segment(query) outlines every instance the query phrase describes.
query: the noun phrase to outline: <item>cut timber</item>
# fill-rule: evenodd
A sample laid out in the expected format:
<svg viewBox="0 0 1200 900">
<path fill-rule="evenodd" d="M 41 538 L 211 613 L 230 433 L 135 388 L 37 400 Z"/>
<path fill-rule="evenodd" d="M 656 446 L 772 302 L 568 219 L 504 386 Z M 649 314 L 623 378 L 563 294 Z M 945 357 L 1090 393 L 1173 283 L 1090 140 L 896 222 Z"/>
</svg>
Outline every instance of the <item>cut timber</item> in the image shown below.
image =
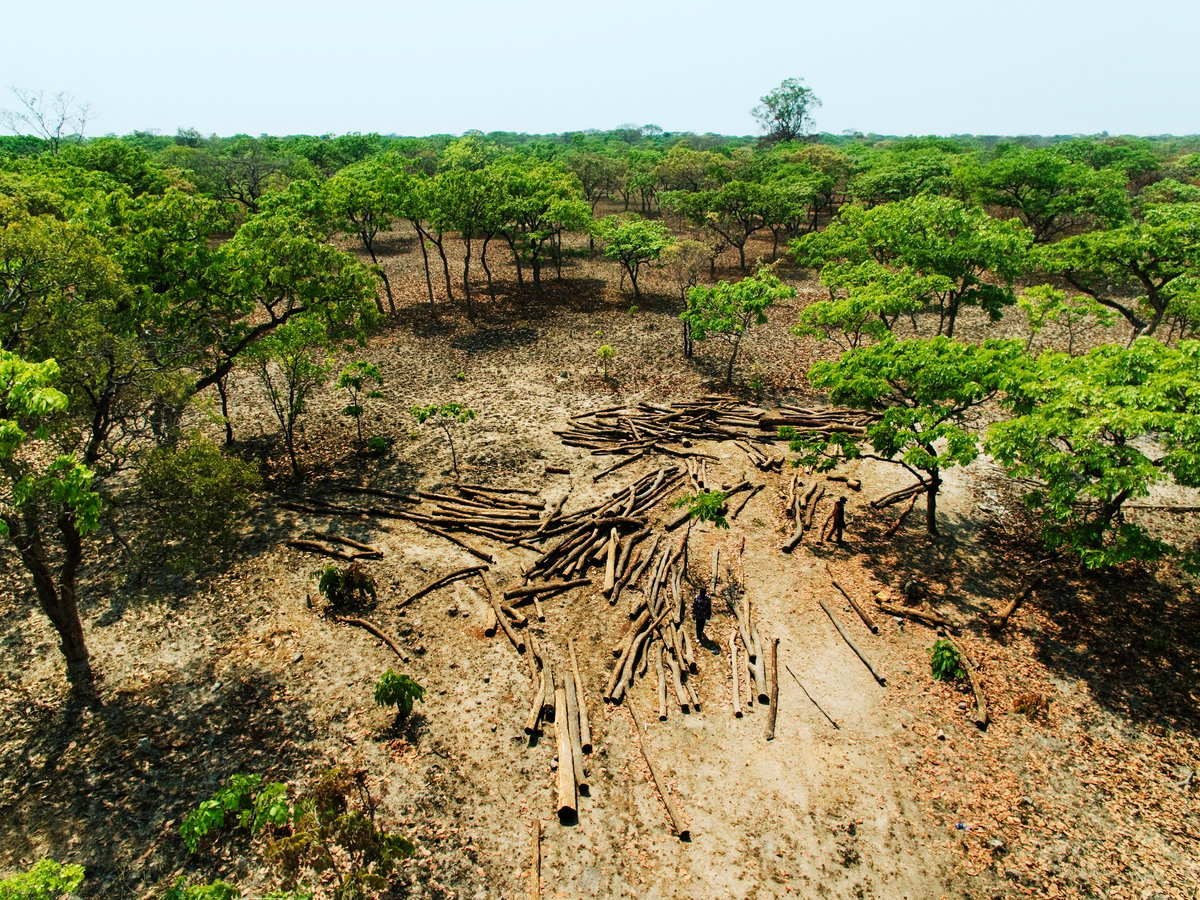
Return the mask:
<svg viewBox="0 0 1200 900">
<path fill-rule="evenodd" d="M 494 558 L 490 555 L 473 547 L 455 536 L 441 529 L 429 524 L 411 519 L 407 519 L 420 528 L 430 533 L 449 541 L 483 562 L 490 564 L 494 563 Z"/>
<path fill-rule="evenodd" d="M 374 555 L 378 558 L 383 558 L 383 551 L 371 545 L 359 542 L 343 536 L 325 532 L 312 531 L 311 534 L 320 540 L 336 543 L 351 547 L 360 551 L 368 555 Z"/>
<path fill-rule="evenodd" d="M 886 686 L 886 679 L 878 673 L 866 655 L 850 637 L 832 609 L 824 599 L 818 598 L 818 601 L 836 628 L 847 644 L 866 666 L 871 674 L 881 686 Z"/>
<path fill-rule="evenodd" d="M 748 503 L 764 486 L 764 484 L 758 484 L 751 487 L 745 497 L 741 499 L 737 506 L 733 508 L 728 518 L 732 520 L 736 519 L 737 517 Z"/>
<path fill-rule="evenodd" d="M 351 562 L 363 558 L 371 558 L 368 554 L 344 552 L 335 548 L 327 547 L 314 541 L 293 539 L 286 542 L 288 546 L 298 550 L 326 556 L 336 559 Z"/>
<path fill-rule="evenodd" d="M 486 573 L 480 571 L 479 575 L 484 586 L 498 623 L 518 653 L 523 654 L 526 648 L 525 641 L 517 635 L 507 616 L 502 612 L 494 590 Z"/>
<path fill-rule="evenodd" d="M 905 607 L 900 607 L 877 601 L 878 608 L 883 612 L 890 615 L 913 619 L 934 629 L 951 627 L 949 621 L 932 613 Z"/>
<path fill-rule="evenodd" d="M 541 718 L 545 698 L 544 691 L 544 684 L 540 677 L 536 675 L 537 690 L 534 697 L 533 703 L 528 714 L 524 727 L 524 733 L 532 738 L 538 731 L 538 724 Z"/>
<path fill-rule="evenodd" d="M 775 730 L 778 707 L 778 689 L 777 652 L 778 638 L 770 638 L 767 655 L 766 675 L 769 698 L 769 708 L 765 736 L 767 741 L 773 741 L 775 734 Z"/>
<path fill-rule="evenodd" d="M 901 502 L 915 495 L 923 493 L 927 489 L 927 485 L 923 482 L 919 482 L 905 488 L 883 496 L 871 501 L 869 505 L 876 510 L 880 510 L 899 502 Z"/>
<path fill-rule="evenodd" d="M 439 588 L 455 581 L 486 570 L 486 564 L 459 569 L 430 583 L 396 604 L 396 608 L 400 608 Z"/>
<path fill-rule="evenodd" d="M 753 668 L 753 675 L 757 692 L 758 703 L 765 705 L 770 703 L 770 698 L 767 690 L 765 661 L 762 651 L 760 639 L 755 626 L 751 622 L 750 629 L 750 636 L 754 647 Z"/>
<path fill-rule="evenodd" d="M 393 651 L 402 662 L 407 663 L 408 658 L 399 648 L 395 641 L 376 625 L 367 620 L 349 617 L 336 617 L 332 619 L 339 623 L 351 625 L 362 628 L 381 640 Z"/>
<path fill-rule="evenodd" d="M 486 636 L 491 637 L 495 635 L 498 625 L 497 615 L 492 605 L 488 603 L 485 615 L 485 619 L 484 632 Z"/>
<path fill-rule="evenodd" d="M 667 792 L 666 787 L 646 748 L 644 733 L 632 702 L 627 704 L 637 735 L 640 749 L 671 822 L 672 830 L 681 841 L 687 842 L 691 840 L 690 832 L 684 825 Z"/>
<path fill-rule="evenodd" d="M 541 863 L 541 843 L 542 825 L 540 820 L 534 820 L 532 832 L 532 857 L 529 887 L 529 900 L 541 900 L 541 879 L 540 875 Z"/>
<path fill-rule="evenodd" d="M 915 493 L 910 496 L 908 503 L 898 518 L 884 533 L 884 538 L 889 538 L 893 537 L 903 524 L 906 519 L 913 510 L 915 506 L 919 493 Z"/>
<path fill-rule="evenodd" d="M 739 670 L 737 644 L 737 629 L 731 629 L 729 638 L 732 678 L 732 701 L 733 713 L 736 718 L 743 717 L 739 686 Z"/>
<path fill-rule="evenodd" d="M 569 824 L 577 820 L 578 813 L 577 796 L 571 741 L 568 724 L 568 716 L 566 708 L 566 692 L 564 687 L 556 687 L 554 693 L 554 705 L 556 710 L 555 727 L 557 742 L 557 811 L 560 821 L 564 824 Z"/>
<path fill-rule="evenodd" d="M 591 754 L 593 748 L 590 725 L 586 703 L 586 692 L 580 675 L 573 641 L 568 639 L 568 648 L 571 667 L 577 693 L 577 703 L 579 714 L 580 744 L 584 754 Z"/>
<path fill-rule="evenodd" d="M 659 707 L 658 717 L 660 721 L 667 721 L 668 715 L 666 671 L 664 667 L 662 650 L 663 646 L 661 642 L 655 642 L 655 660 L 654 665 L 657 675 L 657 687 Z"/>
<path fill-rule="evenodd" d="M 878 634 L 878 626 L 866 611 L 839 583 L 834 577 L 827 564 L 826 566 L 826 572 L 832 584 L 843 596 L 849 603 L 862 620 L 868 629 L 874 634 Z"/>
<path fill-rule="evenodd" d="M 811 695 L 803 684 L 791 669 L 785 665 L 785 667 L 792 676 L 806 696 L 830 723 L 836 729 L 840 730 L 840 727 L 835 720 L 830 717 L 820 705 Z"/>
<path fill-rule="evenodd" d="M 995 623 L 996 629 L 1004 629 L 1007 625 L 1009 619 L 1021 603 L 1029 599 L 1040 584 L 1043 577 L 1039 575 L 1034 578 L 1024 589 L 1011 600 L 1001 612 Z"/>
<path fill-rule="evenodd" d="M 976 727 L 981 730 L 986 730 L 989 722 L 989 714 L 986 699 L 980 686 L 975 664 L 963 647 L 948 637 L 946 638 L 959 654 L 960 660 L 967 675 L 974 697 L 976 706 L 974 720 Z"/>
<path fill-rule="evenodd" d="M 533 585 L 512 589 L 505 591 L 503 596 L 507 600 L 535 595 L 543 597 L 547 595 L 591 584 L 589 578 L 581 578 L 568 581 L 550 582 L 540 585 Z"/>
<path fill-rule="evenodd" d="M 566 468 L 557 466 L 546 466 L 544 470 L 544 475 L 571 475 L 570 470 Z"/>
<path fill-rule="evenodd" d="M 574 775 L 580 793 L 585 796 L 589 796 L 589 785 L 586 778 L 583 761 L 583 753 L 580 740 L 578 705 L 578 696 L 574 678 L 572 672 L 568 670 L 564 676 L 566 700 L 566 708 L 568 719 L 568 730 L 572 745 L 572 757 L 575 770 Z"/>
<path fill-rule="evenodd" d="M 610 593 L 615 585 L 616 573 L 616 565 L 618 549 L 618 529 L 614 526 L 610 531 L 607 549 L 607 556 L 603 588 L 604 593 Z"/>
</svg>

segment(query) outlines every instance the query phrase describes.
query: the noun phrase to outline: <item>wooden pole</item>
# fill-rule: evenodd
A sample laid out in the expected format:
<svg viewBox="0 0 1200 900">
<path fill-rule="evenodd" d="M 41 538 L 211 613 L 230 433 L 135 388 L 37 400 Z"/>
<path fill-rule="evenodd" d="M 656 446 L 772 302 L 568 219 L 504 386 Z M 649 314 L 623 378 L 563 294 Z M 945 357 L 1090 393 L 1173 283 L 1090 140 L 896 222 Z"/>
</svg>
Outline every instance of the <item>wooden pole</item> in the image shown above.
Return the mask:
<svg viewBox="0 0 1200 900">
<path fill-rule="evenodd" d="M 732 680 L 732 699 L 733 713 L 736 718 L 743 717 L 739 686 L 739 670 L 737 644 L 737 629 L 731 629 L 729 640 Z"/>
<path fill-rule="evenodd" d="M 869 630 L 874 634 L 878 633 L 878 626 L 866 611 L 838 582 L 834 577 L 827 564 L 826 571 L 829 578 L 834 587 L 842 594 L 862 620 Z"/>
<path fill-rule="evenodd" d="M 768 742 L 774 740 L 778 705 L 777 647 L 779 639 L 775 637 L 770 639 L 767 655 L 766 673 L 769 697 L 769 709 L 765 735 Z"/>
<path fill-rule="evenodd" d="M 529 900 L 540 900 L 542 891 L 541 886 L 540 868 L 541 862 L 541 846 L 542 824 L 540 820 L 534 820 L 532 832 L 532 860 L 529 887 Z"/>
<path fill-rule="evenodd" d="M 690 830 L 683 826 L 682 820 L 668 794 L 664 783 L 649 755 L 645 743 L 645 736 L 631 699 L 627 706 L 637 734 L 640 750 L 649 770 L 659 795 L 663 802 L 672 826 L 672 830 L 681 841 L 687 842 L 691 840 Z"/>
<path fill-rule="evenodd" d="M 567 714 L 568 718 L 568 732 L 571 739 L 573 765 L 575 770 L 574 777 L 580 793 L 586 797 L 589 793 L 589 785 L 586 778 L 583 760 L 583 753 L 580 741 L 578 704 L 578 696 L 572 672 L 568 670 L 564 675 Z"/>
<path fill-rule="evenodd" d="M 867 656 L 850 637 L 836 616 L 834 612 L 824 599 L 818 598 L 820 604 L 832 622 L 847 644 L 860 659 L 881 686 L 886 686 L 886 679 L 878 673 Z"/>
<path fill-rule="evenodd" d="M 556 711 L 555 722 L 558 766 L 557 773 L 557 811 L 560 821 L 566 825 L 578 819 L 578 798 L 574 774 L 573 753 L 569 731 L 566 704 L 566 692 L 564 687 L 555 687 L 554 692 L 554 703 Z"/>
<path fill-rule="evenodd" d="M 840 727 L 835 720 L 830 717 L 811 695 L 807 690 L 803 684 L 791 669 L 785 665 L 785 667 L 792 676 L 806 696 L 830 723 L 836 729 L 840 730 Z"/>
<path fill-rule="evenodd" d="M 586 692 L 580 675 L 573 641 L 568 638 L 569 659 L 577 693 L 577 704 L 579 715 L 580 745 L 583 753 L 591 754 L 593 748 L 589 717 L 587 712 L 586 699 Z"/>
</svg>

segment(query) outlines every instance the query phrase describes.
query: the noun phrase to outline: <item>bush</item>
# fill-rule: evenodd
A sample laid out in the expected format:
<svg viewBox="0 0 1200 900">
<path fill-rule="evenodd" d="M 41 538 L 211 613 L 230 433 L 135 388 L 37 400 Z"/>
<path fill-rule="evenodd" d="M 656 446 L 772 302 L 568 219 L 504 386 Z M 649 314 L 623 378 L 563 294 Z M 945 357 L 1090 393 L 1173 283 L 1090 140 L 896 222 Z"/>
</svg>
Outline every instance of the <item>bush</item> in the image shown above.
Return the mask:
<svg viewBox="0 0 1200 900">
<path fill-rule="evenodd" d="M 343 569 L 331 564 L 320 571 L 319 576 L 318 590 L 326 598 L 328 605 L 327 612 L 335 615 L 373 608 L 376 602 L 376 583 L 374 578 L 362 563 L 356 561 Z"/>
<path fill-rule="evenodd" d="M 398 674 L 389 668 L 376 684 L 374 698 L 377 706 L 397 706 L 397 718 L 402 719 L 407 717 L 412 711 L 414 700 L 423 701 L 424 689 L 407 675 Z"/>
<path fill-rule="evenodd" d="M 71 864 L 61 864 L 47 858 L 38 862 L 26 872 L 16 874 L 0 881 L 0 900 L 56 900 L 65 894 L 71 894 L 78 890 L 84 878 L 84 870 L 82 866 Z"/>
<path fill-rule="evenodd" d="M 930 650 L 932 675 L 935 680 L 955 681 L 966 678 L 967 674 L 962 665 L 961 656 L 952 643 L 944 639 L 939 639 Z"/>
<path fill-rule="evenodd" d="M 282 783 L 269 783 L 264 786 L 260 775 L 235 774 L 209 799 L 201 802 L 198 808 L 184 818 L 179 831 L 189 851 L 195 852 L 201 839 L 231 823 L 227 817 L 238 827 L 246 828 L 253 834 L 257 834 L 269 825 L 276 828 L 286 825 L 291 815 L 291 809 L 287 802 L 287 786 Z"/>
<path fill-rule="evenodd" d="M 185 876 L 180 875 L 173 886 L 169 888 L 164 896 L 164 900 L 238 900 L 241 896 L 241 891 L 232 885 L 220 880 L 207 884 L 187 885 Z"/>
<path fill-rule="evenodd" d="M 262 487 L 262 480 L 257 471 L 242 460 L 225 454 L 217 444 L 200 433 L 195 433 L 173 446 L 155 448 L 146 455 L 139 468 L 139 498 L 148 509 L 144 521 L 145 534 L 157 545 L 173 539 L 178 543 L 173 562 L 184 569 L 214 563 L 233 541 L 240 513 L 248 508 L 253 493 Z"/>
</svg>

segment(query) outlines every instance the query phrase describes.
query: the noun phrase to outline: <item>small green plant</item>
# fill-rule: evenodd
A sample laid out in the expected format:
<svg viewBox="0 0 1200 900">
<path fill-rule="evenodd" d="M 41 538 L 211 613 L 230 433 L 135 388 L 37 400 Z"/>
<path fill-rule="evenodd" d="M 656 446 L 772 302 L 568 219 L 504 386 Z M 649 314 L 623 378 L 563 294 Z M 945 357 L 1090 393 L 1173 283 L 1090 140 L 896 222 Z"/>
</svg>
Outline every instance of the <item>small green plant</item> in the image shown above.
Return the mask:
<svg viewBox="0 0 1200 900">
<path fill-rule="evenodd" d="M 945 639 L 939 639 L 930 650 L 932 678 L 939 681 L 955 681 L 966 678 L 967 674 L 962 664 L 960 653 L 951 642 Z"/>
<path fill-rule="evenodd" d="M 361 454 L 363 448 L 362 419 L 364 411 L 364 401 L 374 399 L 383 399 L 384 395 L 377 388 L 383 384 L 383 379 L 378 366 L 360 360 L 347 365 L 340 374 L 336 386 L 346 391 L 351 402 L 342 410 L 342 414 L 355 419 L 357 447 Z M 371 384 L 377 385 L 372 389 Z"/>
<path fill-rule="evenodd" d="M 615 357 L 615 350 L 611 345 L 603 344 L 597 348 L 596 353 L 597 358 L 601 360 L 603 368 L 603 376 L 604 380 L 608 381 L 608 367 L 609 361 Z"/>
<path fill-rule="evenodd" d="M 431 421 L 441 429 L 446 437 L 451 451 L 454 470 L 456 479 L 460 477 L 455 446 L 452 438 L 451 427 L 455 424 L 464 424 L 475 417 L 476 413 L 458 402 L 439 404 L 433 404 L 422 407 L 414 407 L 410 410 L 416 418 L 419 425 L 424 425 L 427 421 Z"/>
<path fill-rule="evenodd" d="M 395 706 L 397 710 L 397 719 L 401 721 L 410 715 L 415 701 L 423 702 L 424 689 L 409 676 L 396 673 L 389 668 L 379 679 L 375 687 L 374 698 L 376 706 Z"/>
<path fill-rule="evenodd" d="M 328 604 L 327 612 L 335 615 L 373 608 L 377 600 L 377 588 L 375 580 L 367 568 L 357 561 L 344 568 L 331 564 L 326 566 L 319 572 L 318 590 L 325 598 Z"/>
<path fill-rule="evenodd" d="M 379 435 L 375 435 L 367 439 L 366 444 L 366 451 L 368 455 L 378 457 L 383 455 L 388 449 L 391 443 L 386 437 Z"/>
<path fill-rule="evenodd" d="M 198 808 L 184 818 L 179 831 L 189 851 L 195 852 L 201 839 L 229 825 L 248 829 L 254 835 L 269 826 L 279 828 L 286 824 L 291 815 L 291 810 L 286 801 L 287 787 L 284 783 L 264 783 L 260 775 L 234 774 L 210 799 L 201 802 Z"/>
<path fill-rule="evenodd" d="M 188 885 L 184 875 L 179 875 L 172 887 L 168 889 L 164 895 L 164 900 L 238 900 L 241 896 L 241 892 L 238 888 L 223 881 L 219 880 L 206 884 L 198 884 Z"/>
<path fill-rule="evenodd" d="M 689 516 L 689 522 L 710 522 L 720 529 L 728 529 L 730 525 L 724 515 L 724 509 L 727 496 L 724 492 L 703 490 L 695 494 L 689 494 L 678 498 L 671 504 L 673 508 L 686 508 Z"/>
<path fill-rule="evenodd" d="M 26 871 L 13 875 L 0 881 L 0 900 L 56 900 L 65 894 L 72 894 L 78 890 L 84 879 L 84 870 L 82 866 L 74 864 L 61 864 L 46 857 Z"/>
<path fill-rule="evenodd" d="M 635 304 L 630 306 L 629 311 L 630 315 L 636 315 L 639 311 L 639 306 Z"/>
<path fill-rule="evenodd" d="M 463 371 L 458 371 L 455 376 L 457 381 L 462 382 L 466 380 L 466 373 Z"/>
</svg>

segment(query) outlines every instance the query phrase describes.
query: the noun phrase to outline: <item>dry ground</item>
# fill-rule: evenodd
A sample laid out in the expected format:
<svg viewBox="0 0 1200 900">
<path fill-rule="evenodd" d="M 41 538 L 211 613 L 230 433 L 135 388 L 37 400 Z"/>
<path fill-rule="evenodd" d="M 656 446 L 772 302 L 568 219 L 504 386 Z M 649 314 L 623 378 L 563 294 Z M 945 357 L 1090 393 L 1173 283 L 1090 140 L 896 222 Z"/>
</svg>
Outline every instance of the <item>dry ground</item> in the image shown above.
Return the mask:
<svg viewBox="0 0 1200 900">
<path fill-rule="evenodd" d="M 915 514 L 893 541 L 880 536 L 897 512 L 871 513 L 866 501 L 905 482 L 890 466 L 861 465 L 862 492 L 851 495 L 848 546 L 806 544 L 792 556 L 781 555 L 781 494 L 789 474 L 773 475 L 728 532 L 693 532 L 696 577 L 718 543 L 726 561 L 738 559 L 761 632 L 780 638 L 780 713 L 775 741 L 764 741 L 765 707 L 736 720 L 729 707 L 727 639 L 733 618 L 718 607 L 710 629 L 723 649 L 699 655 L 701 711 L 654 721 L 653 685 L 638 685 L 632 699 L 647 721 L 647 742 L 693 832 L 690 844 L 675 839 L 636 746 L 628 710 L 598 702 L 626 616 L 584 590 L 549 600 L 538 634 L 557 658 L 576 640 L 596 734 L 591 797 L 582 799 L 578 825 L 563 826 L 553 817 L 553 740 L 529 741 L 520 730 L 531 696 L 529 665 L 501 638 L 483 637 L 483 600 L 470 583 L 457 583 L 398 611 L 393 604 L 431 579 L 473 561 L 452 546 L 399 521 L 329 519 L 282 511 L 270 493 L 247 518 L 245 551 L 215 576 L 128 580 L 112 546 L 98 543 L 84 578 L 85 625 L 102 682 L 102 705 L 79 709 L 67 701 L 57 646 L 12 556 L 0 560 L 0 872 L 49 856 L 86 865 L 85 897 L 155 897 L 180 870 L 230 878 L 253 896 L 271 884 L 252 847 L 236 839 L 189 858 L 177 834 L 180 819 L 234 771 L 252 771 L 296 783 L 334 763 L 367 770 L 385 823 L 418 842 L 396 896 L 480 898 L 526 896 L 532 822 L 542 821 L 545 897 L 1196 897 L 1200 879 L 1200 812 L 1189 776 L 1199 757 L 1196 681 L 1200 606 L 1196 586 L 1167 568 L 1080 579 L 1065 563 L 1045 564 L 1020 505 L 999 473 L 983 461 L 949 476 L 940 508 L 946 533 L 930 541 Z M 574 413 L 620 401 L 688 399 L 713 390 L 721 361 L 706 347 L 694 365 L 681 359 L 671 287 L 652 277 L 636 315 L 608 263 L 580 260 L 538 298 L 506 281 L 473 327 L 452 310 L 430 320 L 408 238 L 398 234 L 389 266 L 403 302 L 402 317 L 360 354 L 383 368 L 387 398 L 371 412 L 370 429 L 397 438 L 393 453 L 373 462 L 354 459 L 341 399 L 330 394 L 305 421 L 306 484 L 287 486 L 275 448 L 276 491 L 329 494 L 348 481 L 405 492 L 452 485 L 448 452 L 435 432 L 417 429 L 407 410 L 414 404 L 459 399 L 480 415 L 459 433 L 464 480 L 537 490 L 551 502 L 567 492 L 569 510 L 649 469 L 648 460 L 592 484 L 607 459 L 562 446 L 552 433 Z M 307 605 L 321 561 L 283 544 L 313 526 L 382 546 L 386 558 L 370 564 L 383 590 L 374 617 L 399 636 L 427 696 L 402 732 L 370 700 L 375 679 L 396 659 L 368 634 L 320 619 Z M 825 567 L 864 602 L 917 577 L 977 661 L 994 720 L 985 733 L 974 729 L 963 691 L 931 681 L 927 659 L 934 632 L 880 615 L 880 634 L 870 635 L 829 583 Z M 801 280 L 802 297 L 773 310 L 770 324 L 747 339 L 737 381 L 758 383 L 763 403 L 806 399 L 803 371 L 824 348 L 787 331 L 815 285 Z M 267 446 L 275 431 L 249 380 L 238 384 L 234 428 L 245 446 Z M 816 600 L 825 598 L 888 679 L 881 688 L 839 638 Z M 1048 578 L 1001 635 L 985 624 L 1037 570 Z M 715 443 L 712 479 L 732 484 L 748 472 L 742 453 Z M 499 585 L 515 584 L 531 553 L 491 546 Z M 602 381 L 594 352 L 601 342 L 617 348 L 612 381 Z M 1012 710 L 1016 697 L 1044 696 L 1049 711 L 1031 718 Z M 790 670 L 840 726 L 835 730 L 807 698 Z M 569 468 L 570 476 L 544 475 L 547 464 Z"/>
</svg>

